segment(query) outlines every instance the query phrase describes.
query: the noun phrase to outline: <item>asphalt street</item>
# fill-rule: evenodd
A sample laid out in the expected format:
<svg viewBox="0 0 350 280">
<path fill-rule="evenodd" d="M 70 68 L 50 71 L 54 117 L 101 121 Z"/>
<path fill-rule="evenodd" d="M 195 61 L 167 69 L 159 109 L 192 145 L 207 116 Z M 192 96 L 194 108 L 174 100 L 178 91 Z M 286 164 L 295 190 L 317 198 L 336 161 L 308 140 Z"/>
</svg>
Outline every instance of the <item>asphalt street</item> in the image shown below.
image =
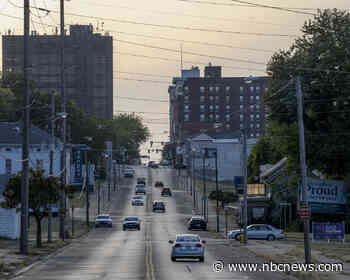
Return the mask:
<svg viewBox="0 0 350 280">
<path fill-rule="evenodd" d="M 113 223 L 113 228 L 102 228 L 94 229 L 84 238 L 74 243 L 58 254 L 35 266 L 15 279 L 36 280 L 71 280 L 82 279 L 86 280 L 145 279 L 149 280 L 162 279 L 198 279 L 202 280 L 207 279 L 287 279 L 285 275 L 274 273 L 241 273 L 224 271 L 219 273 L 213 271 L 212 264 L 217 260 L 223 260 L 227 262 L 248 262 L 253 260 L 248 256 L 243 256 L 230 245 L 229 241 L 222 239 L 214 239 L 210 232 L 197 232 L 206 243 L 205 262 L 201 263 L 196 261 L 182 261 L 172 262 L 170 258 L 171 246 L 167 241 L 174 240 L 176 234 L 189 232 L 186 227 L 187 219 L 191 217 L 192 209 L 191 197 L 182 189 L 177 187 L 177 177 L 174 171 L 168 168 L 152 169 L 144 167 L 137 167 L 135 177 L 131 179 L 125 179 L 117 192 L 112 192 L 112 200 L 109 215 L 110 213 Z M 147 190 L 145 206 L 132 206 L 131 202 L 137 177 L 147 177 Z M 125 216 L 138 216 L 141 220 L 141 231 L 122 231 L 122 221 Z M 154 183 L 160 180 L 173 189 L 173 197 L 160 198 L 160 188 L 155 188 Z M 166 204 L 166 213 L 152 213 L 152 200 L 162 199 Z"/>
</svg>

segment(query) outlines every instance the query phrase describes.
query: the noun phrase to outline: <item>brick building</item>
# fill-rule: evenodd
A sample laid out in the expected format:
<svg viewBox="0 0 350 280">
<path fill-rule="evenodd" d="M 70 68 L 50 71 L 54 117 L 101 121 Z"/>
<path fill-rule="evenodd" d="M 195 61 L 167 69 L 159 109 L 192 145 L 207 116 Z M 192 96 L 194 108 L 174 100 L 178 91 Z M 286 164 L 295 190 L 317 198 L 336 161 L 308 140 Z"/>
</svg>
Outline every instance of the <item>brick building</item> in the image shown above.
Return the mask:
<svg viewBox="0 0 350 280">
<path fill-rule="evenodd" d="M 65 84 L 64 86 L 67 99 L 75 103 L 85 112 L 90 115 L 94 115 L 101 118 L 110 119 L 113 117 L 113 50 L 112 37 L 107 34 L 103 35 L 98 33 L 94 33 L 92 25 L 71 25 L 69 33 L 65 38 L 65 53 L 64 66 Z M 29 40 L 29 64 L 31 68 L 29 72 L 29 78 L 43 91 L 50 92 L 55 91 L 61 93 L 60 72 L 60 59 L 61 39 L 59 34 L 49 35 L 39 35 L 33 30 Z M 17 72 L 19 73 L 23 71 L 23 36 L 9 34 L 2 37 L 3 60 L 2 62 L 4 75 L 10 72 Z"/>
<path fill-rule="evenodd" d="M 212 66 L 209 64 L 205 69 L 205 73 L 204 77 L 199 77 L 199 68 L 196 75 L 188 75 L 173 79 L 173 84 L 169 87 L 170 111 L 170 135 L 172 143 L 182 143 L 183 135 L 209 132 L 238 131 L 244 128 L 244 122 L 247 127 L 247 134 L 248 138 L 257 138 L 264 133 L 265 125 L 265 117 L 266 109 L 262 101 L 262 95 L 267 89 L 269 77 L 221 77 L 221 66 Z"/>
</svg>

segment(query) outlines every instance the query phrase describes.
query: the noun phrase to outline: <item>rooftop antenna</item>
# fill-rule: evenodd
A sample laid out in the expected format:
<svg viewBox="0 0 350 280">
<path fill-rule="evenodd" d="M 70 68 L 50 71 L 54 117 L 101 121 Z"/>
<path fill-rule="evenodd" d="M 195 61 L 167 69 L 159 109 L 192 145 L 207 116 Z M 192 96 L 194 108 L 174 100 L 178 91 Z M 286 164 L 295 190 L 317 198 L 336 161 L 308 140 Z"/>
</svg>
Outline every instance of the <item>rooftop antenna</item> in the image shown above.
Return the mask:
<svg viewBox="0 0 350 280">
<path fill-rule="evenodd" d="M 181 60 L 181 72 L 183 69 L 183 54 L 182 47 L 183 49 L 183 45 L 181 42 L 180 46 L 180 50 Z"/>
</svg>

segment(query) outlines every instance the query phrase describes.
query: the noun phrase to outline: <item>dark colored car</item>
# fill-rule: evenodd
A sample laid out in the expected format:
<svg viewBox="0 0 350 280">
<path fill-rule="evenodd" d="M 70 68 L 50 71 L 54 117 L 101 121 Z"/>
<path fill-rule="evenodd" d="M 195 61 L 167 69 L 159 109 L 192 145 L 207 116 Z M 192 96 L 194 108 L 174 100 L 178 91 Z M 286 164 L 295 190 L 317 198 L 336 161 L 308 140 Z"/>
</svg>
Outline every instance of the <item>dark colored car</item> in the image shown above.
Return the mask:
<svg viewBox="0 0 350 280">
<path fill-rule="evenodd" d="M 136 184 L 135 191 L 136 196 L 138 194 L 142 194 L 146 195 L 146 192 L 145 185 L 141 184 L 137 185 Z"/>
<path fill-rule="evenodd" d="M 161 196 L 172 196 L 172 194 L 170 188 L 163 188 L 161 194 Z"/>
<path fill-rule="evenodd" d="M 164 187 L 164 186 L 163 182 L 159 181 L 158 181 L 156 182 L 155 183 L 155 187 Z"/>
<path fill-rule="evenodd" d="M 140 219 L 137 217 L 125 217 L 123 223 L 123 231 L 124 231 L 128 229 L 135 229 L 140 230 L 141 226 Z"/>
<path fill-rule="evenodd" d="M 146 185 L 146 178 L 142 177 L 138 177 L 140 178 L 137 178 L 137 184 L 141 184 Z"/>
<path fill-rule="evenodd" d="M 164 202 L 162 201 L 154 201 L 153 204 L 153 212 L 160 211 L 164 212 L 166 211 Z"/>
<path fill-rule="evenodd" d="M 194 216 L 193 218 L 192 216 L 188 223 L 188 230 L 207 230 L 207 223 L 202 217 L 198 217 Z"/>
</svg>

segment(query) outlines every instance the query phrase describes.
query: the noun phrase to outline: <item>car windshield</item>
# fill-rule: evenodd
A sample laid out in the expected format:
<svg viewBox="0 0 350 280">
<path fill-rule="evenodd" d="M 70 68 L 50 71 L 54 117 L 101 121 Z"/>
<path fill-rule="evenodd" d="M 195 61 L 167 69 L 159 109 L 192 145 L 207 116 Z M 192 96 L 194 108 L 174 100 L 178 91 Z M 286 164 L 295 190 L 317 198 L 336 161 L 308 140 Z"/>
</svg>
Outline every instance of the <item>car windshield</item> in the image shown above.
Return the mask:
<svg viewBox="0 0 350 280">
<path fill-rule="evenodd" d="M 97 219 L 109 219 L 109 216 L 103 215 L 99 216 L 97 216 Z"/>
<path fill-rule="evenodd" d="M 142 199 L 143 201 L 143 197 L 141 196 L 134 196 L 133 199 Z"/>
<path fill-rule="evenodd" d="M 138 218 L 136 217 L 129 217 L 125 218 L 125 221 L 138 221 Z"/>
<path fill-rule="evenodd" d="M 178 236 L 176 240 L 176 242 L 199 242 L 200 240 L 201 239 L 197 236 Z"/>
<path fill-rule="evenodd" d="M 136 188 L 145 188 L 145 186 L 143 185 L 136 185 Z"/>
</svg>

